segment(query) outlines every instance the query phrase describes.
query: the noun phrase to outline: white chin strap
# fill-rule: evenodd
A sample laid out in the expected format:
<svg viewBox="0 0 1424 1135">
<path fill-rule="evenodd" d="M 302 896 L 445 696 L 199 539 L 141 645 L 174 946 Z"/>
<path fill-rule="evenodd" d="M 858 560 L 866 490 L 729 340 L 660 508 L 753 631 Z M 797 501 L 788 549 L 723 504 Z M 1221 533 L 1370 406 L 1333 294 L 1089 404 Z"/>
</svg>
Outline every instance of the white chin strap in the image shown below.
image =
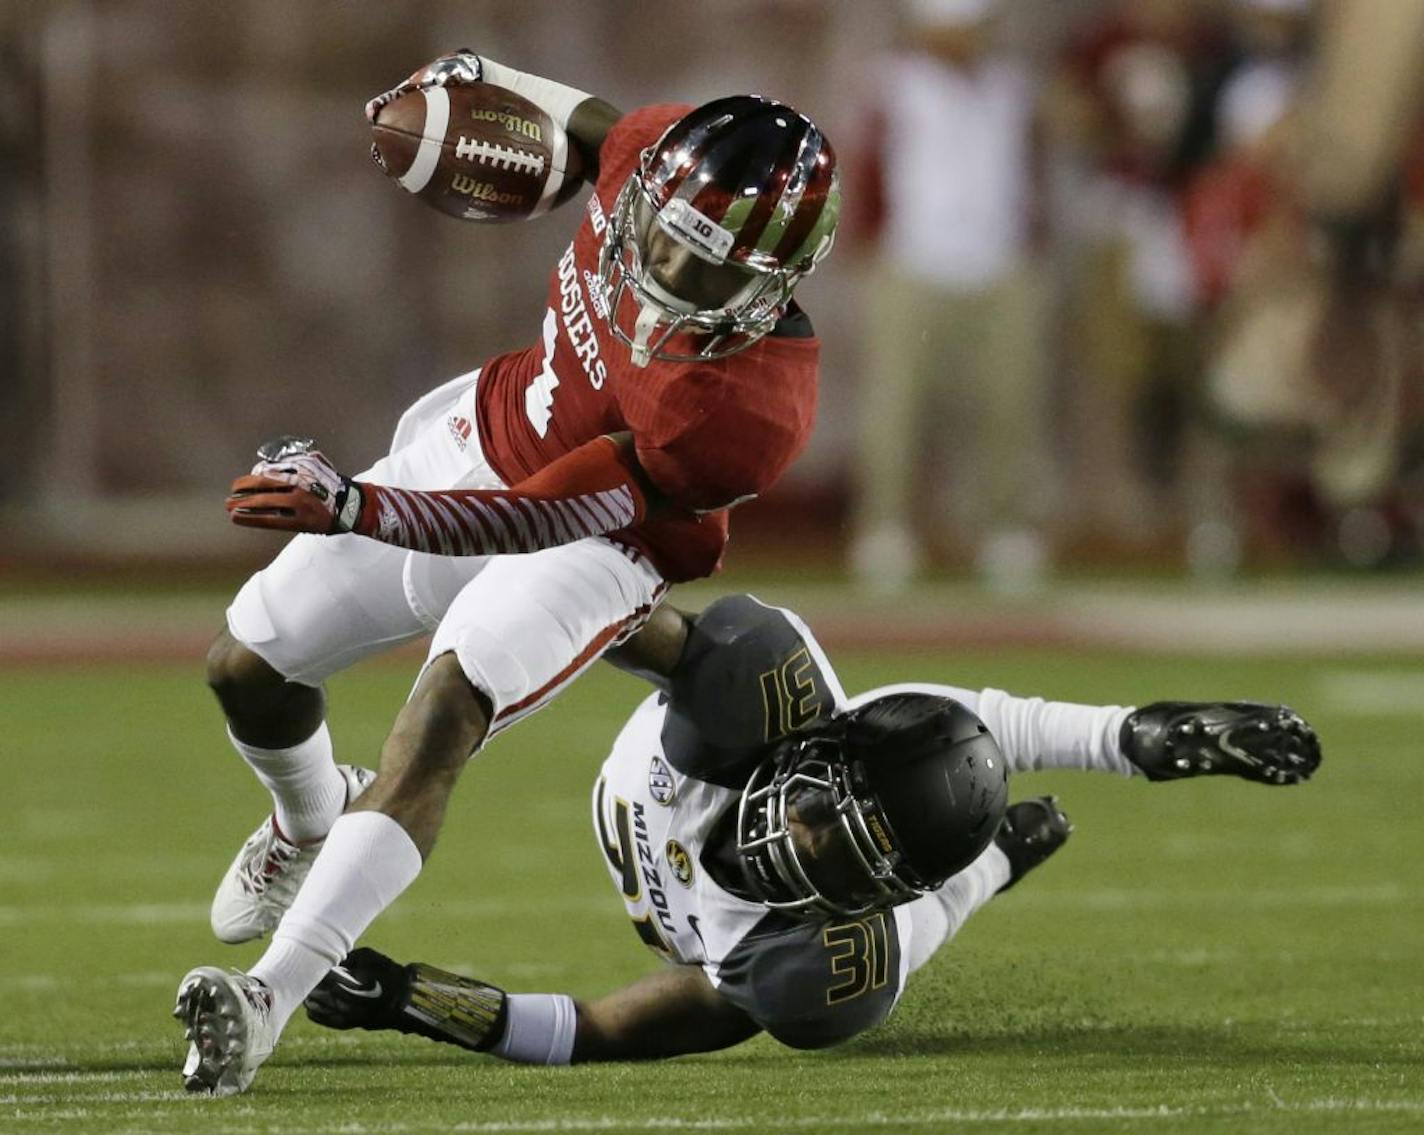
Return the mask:
<svg viewBox="0 0 1424 1135">
<path fill-rule="evenodd" d="M 646 272 L 641 281 L 642 288 L 662 305 L 662 309 L 648 305 L 641 305 L 635 322 L 631 355 L 631 360 L 636 367 L 646 367 L 651 359 L 649 338 L 658 325 L 666 319 L 669 311 L 678 314 L 692 314 L 697 310 L 696 305 L 678 297 L 660 285 Z"/>
<path fill-rule="evenodd" d="M 652 332 L 663 319 L 663 313 L 657 309 L 649 306 L 642 306 L 636 319 L 631 354 L 631 360 L 634 365 L 641 368 L 647 366 L 651 358 L 648 341 Z"/>
</svg>

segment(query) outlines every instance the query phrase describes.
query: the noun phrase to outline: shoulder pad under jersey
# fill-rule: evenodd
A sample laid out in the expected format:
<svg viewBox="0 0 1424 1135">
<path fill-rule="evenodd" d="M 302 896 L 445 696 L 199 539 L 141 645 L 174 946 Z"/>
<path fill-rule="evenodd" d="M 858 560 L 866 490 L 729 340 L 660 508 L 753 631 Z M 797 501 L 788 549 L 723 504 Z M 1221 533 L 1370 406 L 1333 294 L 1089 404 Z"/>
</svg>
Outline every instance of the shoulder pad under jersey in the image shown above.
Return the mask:
<svg viewBox="0 0 1424 1135">
<path fill-rule="evenodd" d="M 718 990 L 780 1042 L 798 1048 L 820 1048 L 840 1043 L 886 1020 L 894 1006 L 901 986 L 901 947 L 894 911 L 884 911 L 838 922 L 799 919 L 781 912 L 770 912 L 727 955 L 717 968 Z"/>
<path fill-rule="evenodd" d="M 662 741 L 667 760 L 682 774 L 726 787 L 740 787 L 769 744 L 827 719 L 845 699 L 840 683 L 807 626 L 792 612 L 764 604 L 749 595 L 734 595 L 717 600 L 693 619 L 687 644 L 671 678 Z"/>
</svg>

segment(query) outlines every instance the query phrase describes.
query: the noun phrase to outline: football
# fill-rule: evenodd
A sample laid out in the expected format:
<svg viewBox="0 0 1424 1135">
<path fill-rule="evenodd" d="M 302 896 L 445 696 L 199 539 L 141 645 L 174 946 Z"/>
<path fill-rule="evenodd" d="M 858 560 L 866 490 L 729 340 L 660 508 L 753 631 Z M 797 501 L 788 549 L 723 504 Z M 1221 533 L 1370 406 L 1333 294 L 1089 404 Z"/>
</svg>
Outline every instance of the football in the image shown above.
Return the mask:
<svg viewBox="0 0 1424 1135">
<path fill-rule="evenodd" d="M 407 92 L 380 109 L 372 124 L 372 157 L 381 168 L 401 186 L 441 212 L 460 219 L 481 222 L 508 222 L 540 215 L 572 196 L 582 185 L 580 160 L 565 131 L 537 106 L 514 92 L 488 82 L 442 86 Z"/>
</svg>

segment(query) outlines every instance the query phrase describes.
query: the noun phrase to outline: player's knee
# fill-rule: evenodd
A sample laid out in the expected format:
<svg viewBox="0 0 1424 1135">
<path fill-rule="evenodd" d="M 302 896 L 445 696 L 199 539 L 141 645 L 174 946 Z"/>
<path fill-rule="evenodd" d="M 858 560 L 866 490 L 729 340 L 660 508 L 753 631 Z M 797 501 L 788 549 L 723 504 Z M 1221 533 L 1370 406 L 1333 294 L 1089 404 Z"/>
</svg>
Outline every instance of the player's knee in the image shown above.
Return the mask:
<svg viewBox="0 0 1424 1135">
<path fill-rule="evenodd" d="M 456 775 L 487 735 L 490 718 L 490 703 L 486 695 L 472 686 L 454 654 L 448 653 L 437 658 L 426 670 L 398 718 L 387 745 L 402 750 L 400 765 L 423 775 L 442 772 Z"/>
<path fill-rule="evenodd" d="M 295 717 L 301 719 L 298 730 L 314 726 L 307 719 L 315 715 L 318 725 L 323 707 L 323 695 L 319 689 L 291 683 L 262 658 L 224 629 L 210 646 L 206 661 L 206 679 L 230 720 L 240 723 L 260 719 L 263 723 Z"/>
<path fill-rule="evenodd" d="M 254 690 L 280 683 L 283 679 L 263 660 L 239 641 L 225 628 L 215 638 L 209 649 L 206 660 L 206 682 L 225 707 L 231 702 L 240 701 Z"/>
</svg>

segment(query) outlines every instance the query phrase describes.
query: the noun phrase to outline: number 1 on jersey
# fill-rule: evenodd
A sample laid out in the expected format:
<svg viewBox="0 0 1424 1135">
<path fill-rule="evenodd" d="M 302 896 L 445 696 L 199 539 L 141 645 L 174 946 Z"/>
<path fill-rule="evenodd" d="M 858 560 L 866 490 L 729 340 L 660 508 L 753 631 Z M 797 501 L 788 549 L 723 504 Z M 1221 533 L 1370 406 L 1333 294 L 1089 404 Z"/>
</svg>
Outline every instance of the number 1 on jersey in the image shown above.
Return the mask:
<svg viewBox="0 0 1424 1135">
<path fill-rule="evenodd" d="M 543 352 L 540 372 L 535 376 L 526 389 L 525 396 L 526 413 L 536 433 L 542 438 L 546 436 L 552 413 L 554 389 L 559 385 L 559 380 L 553 369 L 553 360 L 558 324 L 557 313 L 551 308 L 547 312 L 543 325 L 542 345 Z"/>
</svg>

